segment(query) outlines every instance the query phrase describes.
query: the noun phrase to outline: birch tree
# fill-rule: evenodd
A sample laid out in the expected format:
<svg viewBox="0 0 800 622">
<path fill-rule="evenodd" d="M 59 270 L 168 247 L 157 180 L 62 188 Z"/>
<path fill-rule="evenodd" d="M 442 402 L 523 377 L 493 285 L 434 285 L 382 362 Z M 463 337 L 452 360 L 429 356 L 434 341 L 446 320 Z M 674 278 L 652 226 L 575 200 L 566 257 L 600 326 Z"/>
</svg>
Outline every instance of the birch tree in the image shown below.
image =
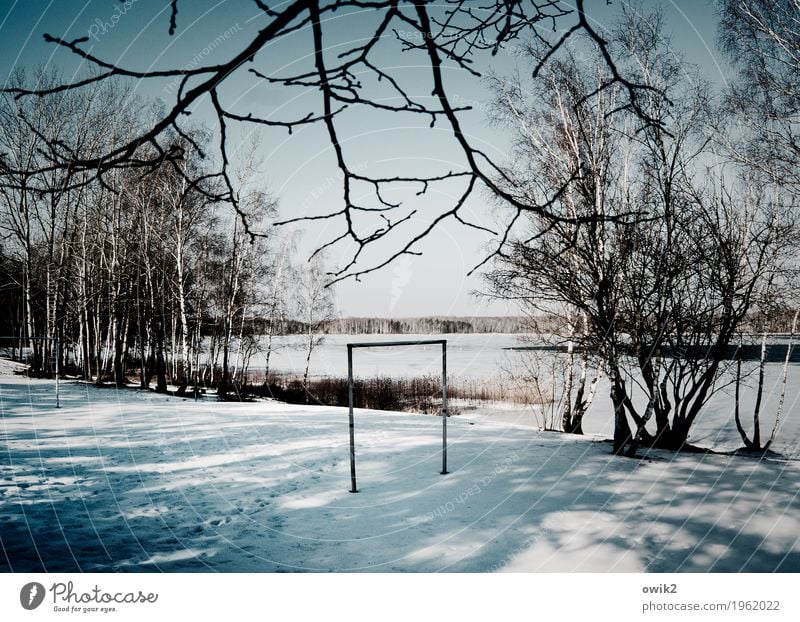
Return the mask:
<svg viewBox="0 0 800 622">
<path fill-rule="evenodd" d="M 576 213 L 629 215 L 619 219 L 595 218 L 580 226 L 532 220 L 529 237 L 513 241 L 513 252 L 501 258 L 490 280 L 496 294 L 530 301 L 540 307 L 559 305 L 582 312 L 589 319 L 584 345 L 600 355 L 610 379 L 615 422 L 614 452 L 634 454 L 641 443 L 680 450 L 686 444 L 693 423 L 715 390 L 727 366 L 726 353 L 738 327 L 762 300 L 774 293 L 770 285 L 785 268 L 793 229 L 792 216 L 769 200 L 739 201 L 742 190 L 715 169 L 701 169 L 698 157 L 709 144 L 702 131 L 706 105 L 702 88 L 680 87 L 685 71 L 670 53 L 656 14 L 645 17 L 626 11 L 614 40 L 616 53 L 625 57 L 640 81 L 653 87 L 642 103 L 648 114 L 663 121 L 638 130 L 626 117 L 624 104 L 607 88 L 596 98 L 586 97 L 604 83 L 602 62 L 587 66 L 574 52 L 565 52 L 563 61 L 551 62 L 549 79 L 528 99 L 536 103 L 526 106 L 526 92 L 516 84 L 505 90 L 497 106 L 501 117 L 518 135 L 515 163 L 505 175 L 517 192 L 558 194 L 555 206 L 569 215 Z M 646 401 L 637 403 L 636 392 L 643 393 Z M 701 183 L 693 174 L 703 172 Z"/>
<path fill-rule="evenodd" d="M 800 166 L 800 73 L 800 30 L 798 26 L 799 0 L 720 0 L 719 38 L 739 74 L 731 81 L 725 103 L 736 115 L 736 120 L 746 132 L 721 132 L 721 136 L 735 158 L 755 171 L 761 171 L 763 179 L 788 190 L 796 197 L 800 195 L 800 182 L 796 173 Z"/>
<path fill-rule="evenodd" d="M 322 257 L 318 256 L 299 268 L 295 292 L 295 316 L 302 321 L 304 328 L 304 337 L 306 357 L 303 378 L 303 387 L 307 392 L 307 386 L 311 359 L 314 349 L 322 343 L 324 338 L 320 332 L 323 325 L 335 318 L 336 313 L 332 290 L 327 286 L 328 279 Z"/>
</svg>

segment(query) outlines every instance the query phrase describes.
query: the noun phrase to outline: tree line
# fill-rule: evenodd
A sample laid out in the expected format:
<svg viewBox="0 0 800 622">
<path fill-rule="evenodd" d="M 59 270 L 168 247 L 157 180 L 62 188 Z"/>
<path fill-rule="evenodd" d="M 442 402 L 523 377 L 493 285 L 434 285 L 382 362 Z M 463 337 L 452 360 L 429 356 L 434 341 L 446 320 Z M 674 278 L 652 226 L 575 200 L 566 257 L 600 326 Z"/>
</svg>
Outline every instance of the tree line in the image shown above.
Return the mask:
<svg viewBox="0 0 800 622">
<path fill-rule="evenodd" d="M 461 333 L 465 334 L 480 333 L 522 333 L 528 330 L 530 322 L 525 316 L 467 316 L 461 317 L 439 316 L 404 318 L 352 317 L 337 318 L 320 324 L 318 329 L 325 334 L 450 334 Z M 291 319 L 280 323 L 280 334 L 289 335 L 306 332 L 308 326 L 302 321 Z"/>
<path fill-rule="evenodd" d="M 215 385 L 223 396 L 246 370 L 251 356 L 262 347 L 259 334 L 271 335 L 271 326 L 294 312 L 310 325 L 331 317 L 332 301 L 319 260 L 303 266 L 293 264 L 291 237 L 252 236 L 228 202 L 220 199 L 219 180 L 207 172 L 208 164 L 196 146 L 204 140 L 202 127 L 189 138 L 176 133 L 170 139 L 185 155 L 144 170 L 134 166 L 115 169 L 101 176 L 71 170 L 45 171 L 52 149 L 67 149 L 85 156 L 129 138 L 149 117 L 130 102 L 131 94 L 124 86 L 108 84 L 91 93 L 71 91 L 47 98 L 20 99 L 6 93 L 0 101 L 0 149 L 11 166 L 0 172 L 0 278 L 2 331 L 7 349 L 29 352 L 32 373 L 52 373 L 58 356 L 60 369 L 100 384 L 110 382 L 122 387 L 135 377 L 138 385 L 166 392 L 169 382 L 184 392 L 189 387 Z M 251 216 L 250 225 L 266 227 L 275 212 L 275 200 L 253 181 L 253 169 L 241 166 L 236 173 L 236 197 L 239 208 Z M 17 72 L 14 84 L 46 88 L 61 80 L 53 71 L 40 70 L 32 76 Z M 257 327 L 251 318 L 260 317 L 263 326 Z"/>
</svg>

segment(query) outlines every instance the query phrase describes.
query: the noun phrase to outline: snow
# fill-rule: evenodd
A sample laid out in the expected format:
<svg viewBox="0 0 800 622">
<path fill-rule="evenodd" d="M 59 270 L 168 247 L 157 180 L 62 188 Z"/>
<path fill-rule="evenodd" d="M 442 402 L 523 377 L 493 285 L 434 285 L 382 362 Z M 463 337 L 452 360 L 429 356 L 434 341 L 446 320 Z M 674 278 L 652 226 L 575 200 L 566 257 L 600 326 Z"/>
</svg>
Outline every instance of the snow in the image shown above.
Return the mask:
<svg viewBox="0 0 800 622">
<path fill-rule="evenodd" d="M 6 376 L 11 375 L 17 373 L 23 373 L 28 367 L 22 363 L 2 358 L 0 358 L 0 376 Z"/>
<path fill-rule="evenodd" d="M 558 571 L 800 571 L 800 465 L 791 455 L 761 460 L 729 455 L 678 455 L 655 451 L 638 460 L 611 457 L 609 444 L 592 435 L 583 438 L 535 430 L 530 414 L 478 412 L 450 418 L 448 425 L 450 475 L 441 476 L 441 419 L 433 416 L 365 411 L 355 412 L 359 494 L 350 494 L 347 409 L 288 405 L 275 402 L 235 403 L 185 400 L 133 390 L 100 389 L 75 382 L 62 383 L 62 409 L 53 408 L 53 382 L 6 376 L 0 378 L 0 571 L 407 571 L 411 572 Z M 608 418 L 601 403 L 591 417 Z"/>
</svg>

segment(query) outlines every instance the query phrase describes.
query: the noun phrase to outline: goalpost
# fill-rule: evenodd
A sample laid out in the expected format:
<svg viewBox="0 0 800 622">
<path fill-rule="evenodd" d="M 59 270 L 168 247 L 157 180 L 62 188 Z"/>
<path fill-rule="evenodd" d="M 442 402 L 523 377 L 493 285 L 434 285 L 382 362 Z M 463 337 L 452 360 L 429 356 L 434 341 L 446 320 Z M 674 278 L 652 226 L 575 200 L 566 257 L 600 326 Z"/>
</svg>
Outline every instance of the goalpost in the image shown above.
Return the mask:
<svg viewBox="0 0 800 622">
<path fill-rule="evenodd" d="M 59 360 L 60 360 L 59 341 L 57 338 L 41 337 L 28 337 L 0 335 L 0 342 L 8 340 L 19 343 L 18 347 L 21 359 L 23 358 L 22 354 L 26 342 L 35 341 L 40 341 L 45 343 L 49 342 L 53 345 L 52 354 L 54 361 L 55 389 L 55 402 L 56 408 L 60 408 Z M 12 346 L 12 361 L 13 359 L 13 353 L 16 348 Z"/>
<path fill-rule="evenodd" d="M 446 364 L 446 340 L 419 340 L 417 341 L 365 342 L 347 344 L 348 366 L 348 395 L 349 417 L 350 462 L 351 480 L 351 493 L 358 492 L 356 482 L 355 448 L 353 389 L 353 349 L 358 348 L 393 347 L 401 346 L 442 345 L 442 381 L 441 385 L 442 395 L 442 405 L 441 409 L 442 423 L 442 468 L 440 474 L 444 475 L 448 474 L 447 467 L 447 387 Z"/>
</svg>

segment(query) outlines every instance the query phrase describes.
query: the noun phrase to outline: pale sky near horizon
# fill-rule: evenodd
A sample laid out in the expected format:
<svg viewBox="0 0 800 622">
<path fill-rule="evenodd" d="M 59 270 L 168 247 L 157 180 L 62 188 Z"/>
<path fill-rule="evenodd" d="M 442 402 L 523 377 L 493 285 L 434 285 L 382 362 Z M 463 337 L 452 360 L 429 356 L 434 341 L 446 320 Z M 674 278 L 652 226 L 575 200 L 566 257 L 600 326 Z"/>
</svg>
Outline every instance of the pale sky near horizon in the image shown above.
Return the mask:
<svg viewBox="0 0 800 622">
<path fill-rule="evenodd" d="M 43 41 L 44 32 L 70 39 L 88 35 L 87 47 L 101 58 L 135 69 L 188 67 L 229 57 L 239 44 L 264 24 L 250 0 L 186 0 L 180 1 L 176 36 L 168 36 L 169 2 L 165 0 L 74 0 L 1 0 L 0 5 L 0 84 L 16 67 L 57 66 L 69 77 L 81 69 L 71 54 Z M 495 315 L 517 314 L 515 307 L 474 297 L 471 292 L 481 287 L 480 277 L 466 275 L 483 257 L 493 237 L 465 227 L 451 220 L 420 243 L 421 257 L 404 257 L 376 273 L 336 286 L 340 314 L 350 316 Z M 282 217 L 340 209 L 341 193 L 329 143 L 319 128 L 306 128 L 289 137 L 285 132 L 272 132 L 258 153 L 258 171 L 266 186 L 279 200 Z M 403 127 L 398 119 L 392 127 L 366 116 L 349 122 L 346 140 L 352 164 L 384 170 L 408 166 L 434 170 L 459 166 L 455 153 L 431 130 L 412 124 Z M 651 2 L 643 6 L 660 5 L 674 44 L 715 86 L 724 83 L 724 60 L 717 50 L 715 8 L 712 0 Z M 469 82 L 453 68 L 447 78 L 452 94 L 477 101 L 477 111 L 466 115 L 466 126 L 474 142 L 490 153 L 503 157 L 509 140 L 484 124 L 480 104 L 488 101 L 489 93 Z M 242 85 L 238 93 L 230 94 L 243 109 L 280 115 L 303 107 L 306 95 L 298 96 Z M 325 222 L 306 225 L 299 249 L 303 254 L 342 233 L 342 222 Z M 265 62 L 287 71 L 306 65 L 309 47 L 274 46 Z M 435 189 L 420 204 L 415 225 L 423 227 L 432 209 L 453 199 L 460 190 L 455 183 Z M 502 216 L 485 195 L 476 194 L 466 207 L 469 218 L 491 227 Z M 588 14 L 601 25 L 610 23 L 622 2 L 607 6 L 605 0 L 587 3 Z M 137 86 L 135 90 L 145 98 L 163 97 L 168 105 L 175 88 L 164 82 Z M 343 41 L 358 37 L 355 18 L 343 18 L 328 30 Z M 399 68 L 413 76 L 415 66 Z M 332 262 L 339 258 L 335 251 L 328 256 Z M 421 82 L 419 88 L 430 88 Z"/>
</svg>

